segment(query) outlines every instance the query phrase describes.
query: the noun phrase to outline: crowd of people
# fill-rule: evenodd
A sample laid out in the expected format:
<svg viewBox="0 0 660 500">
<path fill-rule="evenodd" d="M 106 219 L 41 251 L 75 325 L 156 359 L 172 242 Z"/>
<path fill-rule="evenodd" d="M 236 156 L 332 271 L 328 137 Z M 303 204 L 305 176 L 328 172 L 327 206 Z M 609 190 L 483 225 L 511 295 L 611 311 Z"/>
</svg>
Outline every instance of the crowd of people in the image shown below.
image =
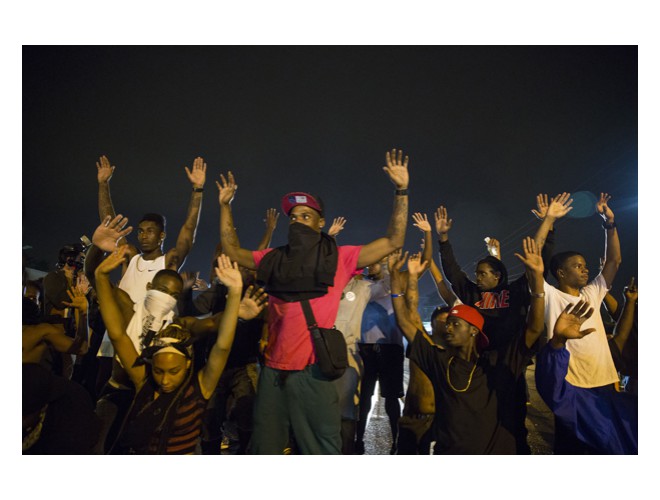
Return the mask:
<svg viewBox="0 0 660 500">
<path fill-rule="evenodd" d="M 637 288 L 633 277 L 623 291 L 622 304 L 609 292 L 623 257 L 609 194 L 601 193 L 595 208 L 602 221 L 606 247 L 599 273 L 591 279 L 584 256 L 577 251 L 555 253 L 555 223 L 573 210 L 570 193 L 537 196 L 533 213 L 540 220 L 534 235 L 525 237 L 516 256 L 526 271 L 510 282 L 497 239 L 491 239 L 471 278 L 460 268 L 449 238 L 457 233 L 447 207 L 440 206 L 434 214 L 409 213 L 409 159 L 399 150 L 387 151 L 384 173 L 395 186 L 387 233 L 371 242 L 354 245 L 337 244 L 347 219 L 335 218 L 326 231 L 326 210 L 320 195 L 294 191 L 282 196 L 281 211 L 288 219 L 287 245 L 270 247 L 280 214 L 275 208 L 266 210 L 266 230 L 256 250 L 241 247 L 233 219 L 232 203 L 238 191 L 234 173 L 221 174 L 216 184 L 221 217 L 218 245 L 209 254 L 211 273 L 208 281 L 184 267 L 193 246 L 206 185 L 206 163 L 199 157 L 185 169 L 192 191 L 185 220 L 172 247 L 166 250 L 166 217 L 148 212 L 135 222 L 115 212 L 109 187 L 115 168 L 104 155 L 97 162 L 99 224 L 89 242 L 61 247 L 57 269 L 36 282 L 23 275 L 23 454 L 221 454 L 364 454 L 366 428 L 376 383 L 384 400 L 391 434 L 391 454 L 530 454 L 526 424 L 528 397 L 526 370 L 534 361 L 537 390 L 554 415 L 554 454 L 637 454 Z M 426 330 L 419 304 L 419 279 L 428 271 L 439 293 Z M 409 218 L 424 237 L 419 252 L 403 252 Z M 410 378 L 404 385 L 404 359 L 408 359 Z"/>
</svg>

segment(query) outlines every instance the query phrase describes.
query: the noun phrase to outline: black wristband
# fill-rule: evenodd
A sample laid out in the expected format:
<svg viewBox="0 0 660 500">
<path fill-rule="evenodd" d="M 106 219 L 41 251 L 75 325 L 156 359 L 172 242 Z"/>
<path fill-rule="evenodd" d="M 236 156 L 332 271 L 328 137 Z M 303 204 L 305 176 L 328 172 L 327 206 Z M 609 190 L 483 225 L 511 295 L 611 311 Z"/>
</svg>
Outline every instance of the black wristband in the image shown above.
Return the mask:
<svg viewBox="0 0 660 500">
<path fill-rule="evenodd" d="M 395 195 L 400 196 L 404 196 L 408 195 L 408 190 L 407 188 L 405 189 L 396 189 L 395 191 Z"/>
<path fill-rule="evenodd" d="M 200 192 L 200 193 L 204 191 L 204 188 L 203 187 L 199 188 L 193 187 L 193 192 Z"/>
<path fill-rule="evenodd" d="M 609 222 L 605 221 L 602 223 L 602 227 L 607 230 L 613 229 L 617 227 L 616 226 L 615 222 Z"/>
</svg>

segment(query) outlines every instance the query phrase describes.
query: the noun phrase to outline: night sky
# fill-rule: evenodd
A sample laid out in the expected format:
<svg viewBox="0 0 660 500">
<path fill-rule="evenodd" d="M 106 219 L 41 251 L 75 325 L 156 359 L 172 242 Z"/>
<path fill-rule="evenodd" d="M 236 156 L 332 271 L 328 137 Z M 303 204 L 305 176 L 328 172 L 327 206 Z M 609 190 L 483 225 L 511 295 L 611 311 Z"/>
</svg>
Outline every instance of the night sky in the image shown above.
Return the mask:
<svg viewBox="0 0 660 500">
<path fill-rule="evenodd" d="M 239 47 L 23 47 L 23 241 L 32 266 L 52 271 L 60 247 L 92 233 L 98 223 L 96 161 L 104 153 L 117 168 L 110 185 L 115 209 L 136 224 L 143 212 L 160 212 L 167 216 L 166 250 L 174 246 L 192 191 L 184 170 L 199 155 L 208 163 L 206 187 L 196 242 L 183 268 L 208 276 L 212 252 L 219 239 L 219 211 L 215 179 L 232 169 L 240 186 L 232 208 L 242 247 L 255 248 L 264 230 L 263 217 L 269 207 L 279 208 L 284 193 L 297 190 L 318 193 L 326 202 L 328 227 L 333 217 L 344 216 L 349 222 L 338 238 L 339 244 L 363 244 L 385 234 L 391 212 L 393 187 L 383 170 L 386 150 L 400 147 L 410 158 L 410 210 L 432 214 L 439 205 L 446 205 L 455 224 L 449 235 L 460 263 L 472 277 L 475 261 L 485 255 L 484 236 L 500 239 L 504 260 L 513 278 L 524 271 L 512 253 L 520 250 L 522 237 L 534 234 L 538 222 L 531 213 L 537 193 L 579 192 L 573 213 L 586 216 L 562 220 L 557 227 L 557 251 L 572 249 L 584 252 L 593 278 L 603 251 L 604 233 L 591 201 L 603 191 L 610 193 L 622 243 L 623 262 L 613 288 L 617 297 L 631 276 L 637 276 L 637 215 L 638 66 L 636 46 Z M 410 222 L 405 249 L 417 250 L 421 234 Z M 286 220 L 281 215 L 272 245 L 286 243 Z M 430 302 L 437 301 L 430 277 L 424 277 L 422 289 Z"/>
</svg>

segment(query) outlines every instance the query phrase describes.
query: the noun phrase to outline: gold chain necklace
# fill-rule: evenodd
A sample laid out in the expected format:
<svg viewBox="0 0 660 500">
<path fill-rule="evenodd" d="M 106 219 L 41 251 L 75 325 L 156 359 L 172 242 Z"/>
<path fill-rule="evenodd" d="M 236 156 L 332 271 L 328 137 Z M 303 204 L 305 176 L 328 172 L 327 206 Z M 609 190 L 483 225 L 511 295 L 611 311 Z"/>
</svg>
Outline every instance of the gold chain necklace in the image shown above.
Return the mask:
<svg viewBox="0 0 660 500">
<path fill-rule="evenodd" d="M 140 255 L 139 255 L 137 260 L 136 263 L 136 268 L 138 272 L 142 272 L 150 270 L 150 264 L 147 263 L 149 262 L 153 262 L 162 256 L 162 255 L 157 257 L 156 259 L 150 260 L 149 261 L 145 259 Z M 147 264 L 146 265 L 145 269 L 140 269 L 139 263 L 141 259 L 143 261 Z"/>
<path fill-rule="evenodd" d="M 446 378 L 448 383 L 452 390 L 456 392 L 463 392 L 467 391 L 471 384 L 472 378 L 477 365 L 475 361 L 475 363 L 470 373 L 467 385 L 464 389 L 456 389 L 451 382 L 450 377 L 449 371 L 451 363 L 455 357 L 453 355 L 449 360 L 446 371 Z"/>
</svg>

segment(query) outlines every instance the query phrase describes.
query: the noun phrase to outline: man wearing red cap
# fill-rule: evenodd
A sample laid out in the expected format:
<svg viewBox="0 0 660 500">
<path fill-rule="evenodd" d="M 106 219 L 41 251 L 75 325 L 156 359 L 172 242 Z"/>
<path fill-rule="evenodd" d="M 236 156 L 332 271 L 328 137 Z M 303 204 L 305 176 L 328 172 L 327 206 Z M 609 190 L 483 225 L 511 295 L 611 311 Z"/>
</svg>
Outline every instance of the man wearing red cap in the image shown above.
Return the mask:
<svg viewBox="0 0 660 500">
<path fill-rule="evenodd" d="M 533 296 L 530 315 L 524 335 L 514 336 L 505 350 L 486 350 L 490 342 L 483 331 L 484 318 L 477 309 L 463 304 L 452 307 L 447 318 L 445 342 L 446 348 L 433 344 L 425 332 L 417 308 L 419 297 L 417 285 L 418 278 L 428 265 L 426 261 L 421 263 L 419 254 L 408 259 L 408 280 L 407 285 L 400 270 L 407 258 L 391 258 L 391 287 L 395 312 L 398 323 L 410 344 L 410 357 L 430 379 L 433 385 L 437 410 L 433 424 L 435 443 L 434 454 L 515 454 L 517 450 L 513 423 L 504 408 L 515 404 L 515 382 L 533 354 L 532 347 L 542 332 L 543 326 L 542 297 Z M 533 239 L 528 238 L 524 241 L 525 257 L 516 254 L 527 267 L 530 285 L 533 295 L 543 288 L 543 266 L 540 252 Z"/>
<path fill-rule="evenodd" d="M 218 183 L 221 219 L 221 238 L 226 254 L 241 266 L 257 270 L 257 280 L 264 282 L 269 298 L 269 342 L 264 354 L 265 362 L 258 384 L 251 454 L 281 454 L 288 442 L 290 428 L 300 452 L 304 454 L 339 454 L 341 450 L 341 421 L 336 386 L 321 374 L 301 304 L 301 300 L 309 300 L 316 322 L 320 328 L 333 328 L 342 292 L 355 270 L 374 263 L 403 246 L 408 212 L 408 157 L 402 158 L 402 151 L 387 152 L 385 171 L 396 188 L 394 206 L 386 236 L 362 246 L 337 246 L 335 240 L 322 231 L 325 224 L 324 204 L 319 197 L 303 192 L 292 192 L 282 198 L 282 209 L 289 218 L 288 244 L 278 248 L 252 252 L 239 246 L 230 206 L 237 187 L 231 172 Z"/>
</svg>

